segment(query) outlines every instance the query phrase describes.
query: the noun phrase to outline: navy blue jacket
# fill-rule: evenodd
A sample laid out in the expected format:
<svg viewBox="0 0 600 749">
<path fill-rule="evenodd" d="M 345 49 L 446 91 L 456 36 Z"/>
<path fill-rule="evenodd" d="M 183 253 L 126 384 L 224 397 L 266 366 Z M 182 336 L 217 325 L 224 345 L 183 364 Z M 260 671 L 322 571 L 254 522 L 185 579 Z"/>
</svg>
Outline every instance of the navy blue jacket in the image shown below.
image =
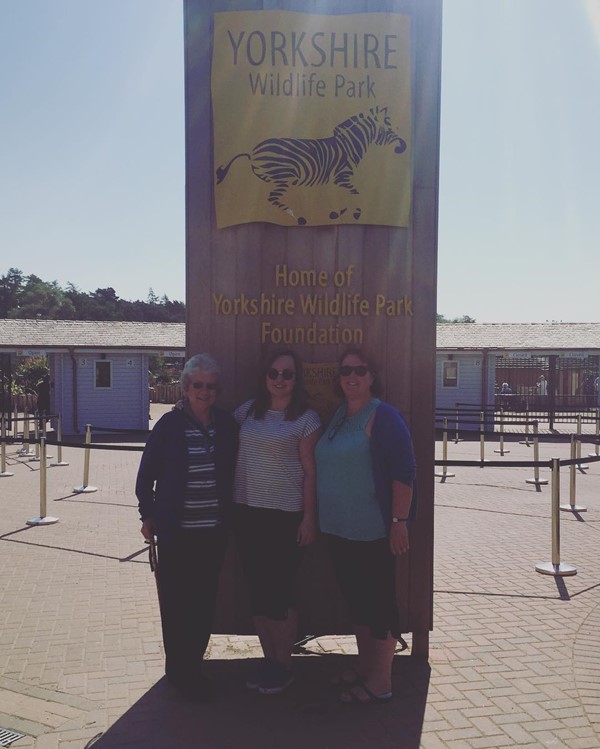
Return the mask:
<svg viewBox="0 0 600 749">
<path fill-rule="evenodd" d="M 187 420 L 183 411 L 175 410 L 164 414 L 154 427 L 147 441 L 140 463 L 136 484 L 139 511 L 142 521 L 152 518 L 154 522 L 155 532 L 159 540 L 168 540 L 180 528 L 188 471 L 188 453 L 185 435 Z M 213 408 L 212 420 L 215 427 L 215 455 L 216 487 L 222 518 L 228 520 L 232 503 L 233 483 L 237 452 L 239 427 L 229 412 L 219 408 Z"/>
<path fill-rule="evenodd" d="M 402 415 L 390 404 L 382 402 L 376 407 L 370 443 L 376 497 L 381 508 L 384 521 L 389 533 L 392 513 L 392 485 L 394 480 L 413 488 L 413 497 L 408 517 L 411 522 L 415 519 L 417 505 L 416 488 L 416 464 L 410 432 Z"/>
</svg>

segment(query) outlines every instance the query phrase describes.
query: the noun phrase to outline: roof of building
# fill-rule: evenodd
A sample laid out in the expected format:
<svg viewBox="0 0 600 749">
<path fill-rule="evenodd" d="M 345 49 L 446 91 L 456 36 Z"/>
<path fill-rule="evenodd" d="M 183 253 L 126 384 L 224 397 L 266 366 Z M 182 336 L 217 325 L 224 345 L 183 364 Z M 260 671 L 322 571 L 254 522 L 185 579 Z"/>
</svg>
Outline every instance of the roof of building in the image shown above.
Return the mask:
<svg viewBox="0 0 600 749">
<path fill-rule="evenodd" d="M 185 324 L 177 323 L 58 320 L 20 319 L 0 319 L 0 348 L 19 349 L 41 349 L 50 350 L 70 348 L 161 350 L 176 350 L 185 348 Z"/>
<path fill-rule="evenodd" d="M 161 350 L 185 350 L 185 324 L 181 323 L 20 319 L 0 319 L 0 349 L 38 349 L 53 350 L 71 348 Z M 600 323 L 443 323 L 437 325 L 437 349 L 466 350 L 494 349 L 499 350 L 600 350 Z"/>
<path fill-rule="evenodd" d="M 477 350 L 488 349 L 511 350 L 600 350 L 600 323 L 572 323 L 554 322 L 548 323 L 445 323 L 437 325 L 436 349 L 454 349 Z"/>
</svg>

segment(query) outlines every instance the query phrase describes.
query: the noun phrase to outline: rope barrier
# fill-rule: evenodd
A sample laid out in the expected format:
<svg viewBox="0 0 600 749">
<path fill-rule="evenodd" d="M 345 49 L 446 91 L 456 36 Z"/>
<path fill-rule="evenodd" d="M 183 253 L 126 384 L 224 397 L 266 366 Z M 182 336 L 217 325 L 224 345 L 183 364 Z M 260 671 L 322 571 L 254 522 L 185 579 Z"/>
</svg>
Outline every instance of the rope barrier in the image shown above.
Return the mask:
<svg viewBox="0 0 600 749">
<path fill-rule="evenodd" d="M 94 432 L 124 433 L 135 434 L 141 434 L 148 435 L 151 430 L 133 429 L 118 428 L 104 427 L 99 427 L 94 425 L 92 428 Z"/>
<path fill-rule="evenodd" d="M 456 474 L 447 472 L 447 467 L 534 468 L 534 479 L 528 479 L 526 483 L 547 484 L 548 480 L 539 478 L 539 467 L 549 467 L 552 473 L 551 512 L 552 534 L 552 562 L 539 562 L 534 568 L 541 574 L 560 576 L 574 575 L 578 572 L 575 566 L 560 562 L 560 511 L 583 512 L 588 508 L 576 504 L 576 470 L 593 462 L 600 462 L 598 451 L 585 458 L 581 457 L 581 442 L 586 441 L 600 445 L 600 433 L 597 429 L 596 435 L 582 435 L 579 427 L 577 434 L 568 435 L 571 444 L 570 459 L 562 461 L 558 458 L 539 461 L 539 443 L 538 422 L 533 420 L 534 438 L 534 461 L 497 461 L 485 459 L 485 444 L 483 438 L 486 434 L 498 435 L 484 429 L 485 413 L 480 411 L 480 460 L 447 460 L 448 438 L 448 418 L 443 419 L 443 460 L 434 460 L 434 466 L 443 468 L 442 472 L 435 474 L 443 480 Z M 59 465 L 69 465 L 62 462 L 61 446 L 85 449 L 83 480 L 82 485 L 72 490 L 77 493 L 95 492 L 98 488 L 89 484 L 90 455 L 92 449 L 143 452 L 144 446 L 129 445 L 91 444 L 92 426 L 87 423 L 84 444 L 65 442 L 61 439 L 60 420 L 59 416 L 57 439 L 50 442 L 58 447 Z M 26 445 L 34 444 L 39 447 L 40 477 L 40 516 L 28 521 L 27 525 L 44 525 L 58 522 L 59 518 L 46 516 L 47 494 L 47 459 L 45 429 L 41 436 L 30 437 L 26 419 L 20 455 L 26 455 L 23 451 Z M 560 466 L 570 467 L 570 505 L 560 505 Z M 14 475 L 5 473 L 5 449 L 7 444 L 16 444 L 18 439 L 7 434 L 6 419 L 1 417 L 0 443 L 2 450 L 2 475 Z M 116 430 L 93 427 L 98 431 L 109 431 L 139 433 L 144 430 Z M 554 434 L 551 441 L 557 441 Z"/>
</svg>

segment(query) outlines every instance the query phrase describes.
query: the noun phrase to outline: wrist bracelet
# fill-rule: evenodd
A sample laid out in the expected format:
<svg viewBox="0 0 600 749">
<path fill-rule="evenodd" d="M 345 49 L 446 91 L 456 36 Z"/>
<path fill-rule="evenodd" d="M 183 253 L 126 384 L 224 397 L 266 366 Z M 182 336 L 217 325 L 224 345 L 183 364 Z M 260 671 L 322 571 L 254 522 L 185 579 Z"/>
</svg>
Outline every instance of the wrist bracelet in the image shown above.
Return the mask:
<svg viewBox="0 0 600 749">
<path fill-rule="evenodd" d="M 392 523 L 396 523 L 405 522 L 408 520 L 408 517 L 404 518 L 400 518 L 396 516 L 393 516 L 392 519 Z"/>
</svg>

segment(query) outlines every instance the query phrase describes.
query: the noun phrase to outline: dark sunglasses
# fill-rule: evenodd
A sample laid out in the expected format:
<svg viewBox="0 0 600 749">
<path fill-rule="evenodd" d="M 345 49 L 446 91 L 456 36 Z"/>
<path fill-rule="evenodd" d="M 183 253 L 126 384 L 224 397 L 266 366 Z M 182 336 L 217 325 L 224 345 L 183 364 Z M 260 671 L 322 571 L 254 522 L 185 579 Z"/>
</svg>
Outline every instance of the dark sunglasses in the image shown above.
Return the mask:
<svg viewBox="0 0 600 749">
<path fill-rule="evenodd" d="M 192 385 L 193 389 L 198 390 L 206 389 L 209 391 L 215 391 L 219 388 L 217 383 L 212 383 L 194 382 Z"/>
<path fill-rule="evenodd" d="M 354 372 L 357 376 L 362 377 L 366 375 L 369 371 L 368 367 L 364 365 L 352 366 L 344 365 L 339 368 L 339 375 L 345 377 L 349 376 Z"/>
<path fill-rule="evenodd" d="M 290 381 L 296 376 L 296 372 L 290 369 L 278 370 L 274 368 L 270 368 L 267 373 L 267 377 L 271 380 L 276 380 L 280 376 L 284 379 L 282 380 Z"/>
</svg>

